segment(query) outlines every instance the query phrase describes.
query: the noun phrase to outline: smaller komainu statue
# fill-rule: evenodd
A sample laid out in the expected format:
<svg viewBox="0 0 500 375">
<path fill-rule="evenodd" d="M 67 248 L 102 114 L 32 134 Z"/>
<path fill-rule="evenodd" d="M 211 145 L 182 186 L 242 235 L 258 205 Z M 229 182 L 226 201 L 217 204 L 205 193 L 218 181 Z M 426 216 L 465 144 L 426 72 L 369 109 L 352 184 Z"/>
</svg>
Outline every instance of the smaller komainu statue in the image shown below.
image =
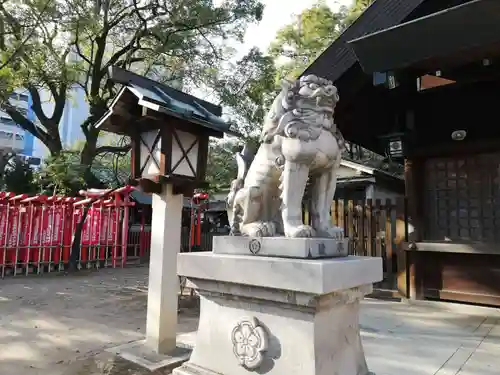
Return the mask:
<svg viewBox="0 0 500 375">
<path fill-rule="evenodd" d="M 331 224 L 330 207 L 336 190 L 336 173 L 340 163 L 344 141 L 333 120 L 334 110 L 339 98 L 336 87 L 328 80 L 312 75 L 307 75 L 294 82 L 284 81 L 280 94 L 276 97 L 264 122 L 260 146 L 252 162 L 246 148 L 236 155 L 238 166 L 238 177 L 232 182 L 231 190 L 227 199 L 228 213 L 232 234 L 261 237 L 281 235 L 288 237 L 318 237 L 341 238 L 343 231 Z M 311 226 L 304 225 L 302 218 L 302 201 L 308 179 L 311 187 Z"/>
</svg>

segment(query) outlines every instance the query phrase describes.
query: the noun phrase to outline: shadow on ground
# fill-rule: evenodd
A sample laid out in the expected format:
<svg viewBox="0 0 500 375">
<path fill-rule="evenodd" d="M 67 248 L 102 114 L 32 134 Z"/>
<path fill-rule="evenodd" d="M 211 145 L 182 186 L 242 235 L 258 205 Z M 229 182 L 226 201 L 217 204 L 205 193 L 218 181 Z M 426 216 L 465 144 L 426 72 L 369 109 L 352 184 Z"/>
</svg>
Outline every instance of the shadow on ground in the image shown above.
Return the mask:
<svg viewBox="0 0 500 375">
<path fill-rule="evenodd" d="M 101 353 L 83 359 L 77 360 L 70 364 L 63 374 L 64 375 L 143 375 L 165 375 L 170 373 L 170 371 L 163 371 L 159 370 L 152 372 L 142 367 L 136 365 L 119 357 L 113 355 L 109 353 Z"/>
<path fill-rule="evenodd" d="M 87 359 L 97 354 L 102 353 L 104 349 L 143 338 L 145 329 L 147 297 L 147 268 L 105 270 L 81 276 L 35 277 L 3 279 L 0 289 L 0 375 L 7 375 L 60 375 L 72 375 L 109 374 L 110 359 L 105 360 L 107 372 L 89 372 L 84 369 L 91 367 Z M 196 330 L 197 326 L 198 313 L 196 309 L 181 309 L 179 316 L 179 332 L 188 332 Z M 77 368 L 80 364 L 84 367 L 80 372 Z M 65 371 L 72 368 L 73 372 Z"/>
</svg>

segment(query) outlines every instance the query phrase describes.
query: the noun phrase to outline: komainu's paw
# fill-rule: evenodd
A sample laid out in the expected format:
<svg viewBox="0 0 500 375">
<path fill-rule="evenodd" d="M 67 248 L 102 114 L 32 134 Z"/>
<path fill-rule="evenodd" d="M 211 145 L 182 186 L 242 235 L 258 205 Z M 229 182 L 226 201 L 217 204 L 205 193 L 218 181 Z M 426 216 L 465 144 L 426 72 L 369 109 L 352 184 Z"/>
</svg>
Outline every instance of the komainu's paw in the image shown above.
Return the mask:
<svg viewBox="0 0 500 375">
<path fill-rule="evenodd" d="M 276 235 L 276 226 L 274 222 L 256 222 L 254 223 L 250 223 L 242 226 L 241 231 L 242 234 L 247 236 L 254 237 L 272 237 Z"/>
<path fill-rule="evenodd" d="M 330 226 L 332 227 L 327 227 L 319 229 L 318 228 L 316 232 L 318 237 L 331 238 L 335 239 L 340 240 L 344 238 L 344 231 L 342 228 L 335 226 Z"/>
<path fill-rule="evenodd" d="M 315 231 L 311 226 L 305 225 L 300 225 L 296 226 L 290 225 L 285 225 L 285 236 L 291 238 L 315 237 Z"/>
<path fill-rule="evenodd" d="M 273 222 L 263 222 L 261 224 L 264 229 L 264 232 L 267 234 L 265 235 L 271 237 L 276 235 L 277 233 L 277 227 L 275 223 Z"/>
</svg>

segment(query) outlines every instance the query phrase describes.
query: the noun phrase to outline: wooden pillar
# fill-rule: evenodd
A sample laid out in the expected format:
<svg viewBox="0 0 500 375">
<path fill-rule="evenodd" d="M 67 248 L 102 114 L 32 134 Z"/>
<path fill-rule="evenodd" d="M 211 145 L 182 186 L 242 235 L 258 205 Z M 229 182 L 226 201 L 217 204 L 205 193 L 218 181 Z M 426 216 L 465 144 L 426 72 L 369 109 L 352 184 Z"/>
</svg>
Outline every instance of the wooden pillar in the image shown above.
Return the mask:
<svg viewBox="0 0 500 375">
<path fill-rule="evenodd" d="M 419 256 L 418 252 L 411 248 L 412 243 L 421 241 L 423 238 L 423 196 L 424 160 L 417 158 L 409 158 L 405 160 L 405 183 L 407 207 L 407 216 L 406 243 L 411 245 L 406 253 L 406 270 L 408 274 L 407 279 L 409 284 L 406 292 L 410 299 L 422 299 L 423 295 L 422 278 L 420 267 Z"/>
<path fill-rule="evenodd" d="M 397 240 L 397 278 L 396 283 L 398 294 L 404 298 L 409 298 L 408 285 L 407 258 L 407 253 L 405 249 L 405 245 L 408 241 L 406 233 L 406 224 L 408 219 L 407 210 L 407 199 L 398 199 L 396 203 L 396 232 L 395 236 Z M 404 225 L 400 225 L 403 221 Z"/>
</svg>

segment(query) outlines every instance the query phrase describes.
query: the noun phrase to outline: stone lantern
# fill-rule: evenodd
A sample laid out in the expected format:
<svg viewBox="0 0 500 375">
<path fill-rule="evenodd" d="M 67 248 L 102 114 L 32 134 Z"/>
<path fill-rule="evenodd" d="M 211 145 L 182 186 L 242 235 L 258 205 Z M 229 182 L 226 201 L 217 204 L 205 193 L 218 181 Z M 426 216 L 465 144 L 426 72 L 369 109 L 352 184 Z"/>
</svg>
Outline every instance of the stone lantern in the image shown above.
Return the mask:
<svg viewBox="0 0 500 375">
<path fill-rule="evenodd" d="M 152 193 L 152 216 L 146 339 L 117 349 L 117 353 L 153 370 L 157 367 L 179 363 L 188 359 L 189 351 L 181 350 L 176 343 L 179 281 L 177 276 L 176 259 L 181 247 L 183 195 L 191 197 L 195 188 L 202 187 L 205 182 L 209 137 L 222 138 L 224 133 L 237 134 L 230 130 L 230 125 L 221 119 L 222 109 L 218 106 L 131 72 L 113 66 L 109 73 L 111 81 L 122 85 L 106 113 L 96 125 L 98 129 L 130 137 L 132 144 L 131 179 L 146 192 Z M 157 358 L 160 354 L 168 356 L 157 366 L 153 363 L 147 364 L 145 358 Z"/>
<path fill-rule="evenodd" d="M 131 174 L 133 179 L 148 192 L 159 192 L 162 185 L 171 185 L 174 192 L 191 196 L 194 188 L 203 187 L 207 162 L 209 137 L 223 138 L 224 133 L 237 134 L 230 130 L 229 124 L 220 119 L 222 111 L 220 107 L 144 77 L 113 66 L 110 71 L 110 80 L 123 85 L 104 116 L 96 125 L 98 129 L 130 137 L 132 142 L 132 157 Z"/>
</svg>

